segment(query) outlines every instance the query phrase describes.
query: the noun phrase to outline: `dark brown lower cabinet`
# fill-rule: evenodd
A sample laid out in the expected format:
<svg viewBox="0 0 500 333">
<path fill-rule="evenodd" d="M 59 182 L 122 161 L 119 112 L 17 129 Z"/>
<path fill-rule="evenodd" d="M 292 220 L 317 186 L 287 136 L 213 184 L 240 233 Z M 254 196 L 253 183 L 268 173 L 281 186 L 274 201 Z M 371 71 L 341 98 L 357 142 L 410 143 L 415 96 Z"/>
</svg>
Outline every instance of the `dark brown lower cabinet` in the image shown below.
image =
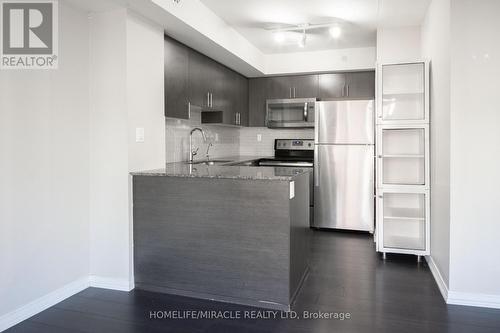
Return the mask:
<svg viewBox="0 0 500 333">
<path fill-rule="evenodd" d="M 309 239 L 310 235 L 309 220 L 309 174 L 301 174 L 290 180 L 266 180 L 152 176 L 133 176 L 134 275 L 136 288 L 140 289 L 284 310 L 289 309 L 300 289 L 308 270 Z M 295 196 L 289 199 L 290 186 L 294 186 Z"/>
</svg>

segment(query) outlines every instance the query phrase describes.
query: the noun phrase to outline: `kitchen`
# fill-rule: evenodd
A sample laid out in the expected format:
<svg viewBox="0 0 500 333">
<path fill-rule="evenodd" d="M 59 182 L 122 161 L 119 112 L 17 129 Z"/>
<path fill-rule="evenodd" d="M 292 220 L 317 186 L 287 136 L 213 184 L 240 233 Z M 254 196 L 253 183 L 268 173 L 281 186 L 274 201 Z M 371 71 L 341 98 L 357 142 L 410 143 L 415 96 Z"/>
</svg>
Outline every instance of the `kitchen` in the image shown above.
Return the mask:
<svg viewBox="0 0 500 333">
<path fill-rule="evenodd" d="M 4 164 L 1 215 L 1 248 L 4 273 L 0 291 L 0 331 L 17 332 L 177 331 L 214 332 L 244 330 L 256 332 L 325 331 L 494 331 L 498 329 L 498 291 L 495 238 L 498 233 L 495 194 L 497 158 L 488 153 L 497 142 L 495 106 L 498 63 L 491 33 L 499 26 L 493 14 L 499 5 L 490 0 L 477 7 L 471 0 L 377 1 L 316 0 L 308 4 L 273 1 L 160 0 L 48 1 L 55 9 L 59 35 L 51 51 L 57 52 L 57 68 L 21 70 L 2 68 L 0 80 Z M 13 14 L 22 9 L 3 2 L 2 11 Z M 482 100 L 480 109 L 472 102 Z"/>
</svg>

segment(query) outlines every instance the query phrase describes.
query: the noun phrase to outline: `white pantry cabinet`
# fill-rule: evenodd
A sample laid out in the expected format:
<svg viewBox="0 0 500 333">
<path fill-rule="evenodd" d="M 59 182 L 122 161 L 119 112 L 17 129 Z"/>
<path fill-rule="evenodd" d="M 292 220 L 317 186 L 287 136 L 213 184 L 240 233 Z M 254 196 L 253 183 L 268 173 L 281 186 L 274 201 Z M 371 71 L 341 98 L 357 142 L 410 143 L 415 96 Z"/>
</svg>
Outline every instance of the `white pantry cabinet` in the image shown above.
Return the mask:
<svg viewBox="0 0 500 333">
<path fill-rule="evenodd" d="M 430 251 L 430 151 L 429 124 L 429 61 L 417 60 L 412 62 L 381 64 L 377 65 L 377 96 L 376 145 L 377 162 L 376 167 L 377 188 L 376 205 L 377 209 L 376 220 L 376 232 L 377 252 L 388 253 L 413 254 L 419 256 L 428 255 Z"/>
<path fill-rule="evenodd" d="M 377 124 L 398 124 L 402 123 L 411 124 L 425 124 L 429 122 L 429 77 L 428 73 L 429 63 L 426 61 L 414 61 L 416 62 L 382 64 L 378 65 L 377 100 Z"/>
<path fill-rule="evenodd" d="M 393 189 L 379 189 L 377 192 L 377 217 L 378 225 L 377 234 L 378 238 L 377 245 L 377 251 L 385 253 L 402 253 L 420 255 L 426 255 L 430 254 L 430 235 L 429 231 L 430 227 L 429 191 L 424 189 Z"/>
<path fill-rule="evenodd" d="M 381 125 L 377 127 L 377 171 L 378 169 L 377 185 L 379 188 L 400 187 L 423 187 L 428 190 L 430 181 L 429 174 L 429 129 L 428 125 Z"/>
</svg>

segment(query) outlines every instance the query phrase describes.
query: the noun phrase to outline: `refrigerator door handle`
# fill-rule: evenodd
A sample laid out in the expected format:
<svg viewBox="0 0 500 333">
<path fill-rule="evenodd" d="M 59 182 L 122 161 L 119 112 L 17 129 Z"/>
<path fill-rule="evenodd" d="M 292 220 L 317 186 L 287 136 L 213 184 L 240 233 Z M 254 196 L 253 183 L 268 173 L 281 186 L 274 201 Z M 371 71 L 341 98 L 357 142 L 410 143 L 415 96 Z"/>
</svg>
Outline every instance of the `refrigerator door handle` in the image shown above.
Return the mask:
<svg viewBox="0 0 500 333">
<path fill-rule="evenodd" d="M 319 140 L 320 122 L 320 110 L 319 112 L 320 107 L 321 107 L 319 103 L 315 103 L 314 113 L 315 111 L 314 118 L 315 124 L 314 128 L 315 136 L 315 144 L 319 144 Z"/>
<path fill-rule="evenodd" d="M 317 143 L 314 147 L 314 171 L 313 169 L 314 177 L 314 185 L 315 187 L 319 187 L 320 172 L 319 155 L 318 146 Z"/>
</svg>

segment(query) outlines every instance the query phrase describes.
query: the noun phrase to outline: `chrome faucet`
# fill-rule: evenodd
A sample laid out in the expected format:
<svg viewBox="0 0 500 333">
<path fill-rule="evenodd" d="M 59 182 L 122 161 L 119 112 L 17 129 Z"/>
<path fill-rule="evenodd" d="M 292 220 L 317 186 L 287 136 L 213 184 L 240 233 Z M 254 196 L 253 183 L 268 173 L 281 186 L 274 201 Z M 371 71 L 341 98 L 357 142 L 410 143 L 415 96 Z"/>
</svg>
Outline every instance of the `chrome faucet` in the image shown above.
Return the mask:
<svg viewBox="0 0 500 333">
<path fill-rule="evenodd" d="M 207 161 L 209 161 L 210 158 L 209 153 L 210 149 L 212 146 L 213 145 L 212 142 L 209 142 L 207 147 L 206 156 Z"/>
<path fill-rule="evenodd" d="M 189 151 L 190 155 L 189 159 L 189 163 L 193 163 L 194 157 L 195 156 L 198 154 L 199 147 L 194 150 L 193 151 L 192 137 L 193 133 L 197 131 L 199 131 L 202 135 L 204 142 L 208 141 L 207 140 L 207 138 L 204 132 L 201 128 L 196 127 L 192 129 L 189 136 Z"/>
</svg>

